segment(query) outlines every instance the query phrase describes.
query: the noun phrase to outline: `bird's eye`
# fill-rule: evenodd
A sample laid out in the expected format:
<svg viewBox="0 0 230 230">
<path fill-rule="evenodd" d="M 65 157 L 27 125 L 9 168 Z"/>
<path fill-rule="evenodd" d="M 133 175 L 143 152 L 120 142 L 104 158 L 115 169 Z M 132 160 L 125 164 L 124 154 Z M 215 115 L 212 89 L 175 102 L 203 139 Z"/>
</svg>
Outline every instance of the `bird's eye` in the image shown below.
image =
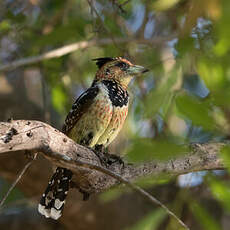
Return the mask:
<svg viewBox="0 0 230 230">
<path fill-rule="evenodd" d="M 123 62 L 119 62 L 114 66 L 116 66 L 123 70 L 127 70 L 129 67 L 129 65 L 127 63 Z"/>
</svg>

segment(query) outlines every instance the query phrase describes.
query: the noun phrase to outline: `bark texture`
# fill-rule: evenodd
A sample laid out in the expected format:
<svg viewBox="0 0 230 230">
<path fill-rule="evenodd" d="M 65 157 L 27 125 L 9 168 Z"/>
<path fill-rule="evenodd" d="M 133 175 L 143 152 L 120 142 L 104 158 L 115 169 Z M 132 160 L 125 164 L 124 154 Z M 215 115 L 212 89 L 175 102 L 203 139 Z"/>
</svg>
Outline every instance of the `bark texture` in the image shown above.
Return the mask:
<svg viewBox="0 0 230 230">
<path fill-rule="evenodd" d="M 45 123 L 37 121 L 18 120 L 16 121 L 4 122 L 0 123 L 0 152 L 1 154 L 9 152 L 19 151 L 40 152 L 54 164 L 68 168 L 74 171 L 76 184 L 78 188 L 91 194 L 103 191 L 118 183 L 117 180 L 101 172 L 100 167 L 105 167 L 94 152 L 87 148 L 77 144 L 62 133 Z M 219 150 L 227 144 L 224 143 L 207 143 L 203 144 L 192 144 L 189 148 L 190 151 L 178 158 L 165 162 L 154 161 L 146 163 L 134 165 L 126 164 L 123 166 L 118 162 L 108 165 L 107 168 L 117 174 L 121 175 L 123 178 L 131 181 L 149 175 L 157 175 L 164 173 L 171 175 L 177 175 L 195 171 L 217 169 L 223 169 L 224 167 L 223 163 L 219 155 Z"/>
</svg>

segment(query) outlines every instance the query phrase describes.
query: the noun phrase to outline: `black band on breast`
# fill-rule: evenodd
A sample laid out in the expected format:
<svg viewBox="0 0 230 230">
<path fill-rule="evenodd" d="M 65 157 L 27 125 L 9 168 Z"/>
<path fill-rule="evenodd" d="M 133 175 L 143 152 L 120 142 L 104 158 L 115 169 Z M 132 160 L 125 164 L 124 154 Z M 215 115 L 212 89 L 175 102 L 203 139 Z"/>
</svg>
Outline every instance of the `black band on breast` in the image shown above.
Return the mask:
<svg viewBox="0 0 230 230">
<path fill-rule="evenodd" d="M 124 90 L 116 81 L 110 80 L 103 80 L 102 82 L 106 87 L 108 89 L 109 97 L 111 101 L 113 106 L 115 106 L 122 107 L 127 105 L 128 104 L 129 96 L 127 90 Z"/>
</svg>

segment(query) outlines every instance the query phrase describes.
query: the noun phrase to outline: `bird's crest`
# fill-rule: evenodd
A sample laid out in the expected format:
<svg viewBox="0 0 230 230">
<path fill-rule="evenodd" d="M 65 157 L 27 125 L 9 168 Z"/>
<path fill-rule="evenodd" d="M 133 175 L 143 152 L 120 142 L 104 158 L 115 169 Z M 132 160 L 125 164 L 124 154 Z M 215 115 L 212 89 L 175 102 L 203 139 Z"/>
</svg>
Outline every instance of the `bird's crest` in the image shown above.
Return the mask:
<svg viewBox="0 0 230 230">
<path fill-rule="evenodd" d="M 96 58 L 91 60 L 96 61 L 96 65 L 97 65 L 99 69 L 105 64 L 108 62 L 116 60 L 117 58 L 108 57 L 105 57 L 101 58 Z"/>
<path fill-rule="evenodd" d="M 100 58 L 96 58 L 91 60 L 96 61 L 96 65 L 97 65 L 99 69 L 105 64 L 112 61 L 117 61 L 115 60 L 120 61 L 126 63 L 129 65 L 131 65 L 133 64 L 126 59 L 122 57 L 104 57 Z"/>
</svg>

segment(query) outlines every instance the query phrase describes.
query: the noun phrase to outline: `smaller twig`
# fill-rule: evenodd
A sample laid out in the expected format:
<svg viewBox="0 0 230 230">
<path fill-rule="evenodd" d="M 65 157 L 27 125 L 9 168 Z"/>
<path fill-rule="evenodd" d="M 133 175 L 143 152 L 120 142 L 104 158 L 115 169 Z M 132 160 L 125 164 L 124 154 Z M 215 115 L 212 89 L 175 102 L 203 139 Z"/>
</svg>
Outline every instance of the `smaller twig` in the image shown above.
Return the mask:
<svg viewBox="0 0 230 230">
<path fill-rule="evenodd" d="M 137 186 L 133 184 L 130 185 L 133 185 L 129 187 L 131 187 L 136 191 L 138 192 L 147 198 L 150 202 L 158 204 L 161 208 L 165 210 L 167 213 L 178 221 L 178 223 L 186 229 L 189 230 L 189 227 L 178 217 L 162 203 L 150 194 L 138 186 Z"/>
<path fill-rule="evenodd" d="M 110 170 L 106 169 L 105 168 L 96 166 L 95 169 L 104 173 L 112 177 L 125 184 L 143 196 L 149 200 L 150 202 L 158 205 L 166 211 L 167 213 L 178 221 L 178 223 L 186 229 L 189 230 L 188 226 L 178 217 L 162 203 L 150 194 L 144 190 L 140 187 L 136 185 L 125 179 L 119 175 L 115 173 Z"/>
<path fill-rule="evenodd" d="M 14 69 L 18 67 L 19 67 L 36 63 L 46 60 L 54 58 L 58 58 L 78 50 L 88 48 L 97 45 L 97 46 L 102 45 L 109 45 L 115 41 L 116 44 L 132 42 L 134 42 L 151 45 L 159 45 L 173 39 L 177 35 L 171 35 L 167 37 L 156 37 L 152 39 L 147 39 L 125 38 L 114 38 L 114 41 L 109 38 L 97 39 L 86 41 L 77 42 L 55 49 L 52 50 L 39 55 L 20 59 L 9 63 L 1 64 L 0 65 L 0 71 L 6 71 Z"/>
<path fill-rule="evenodd" d="M 21 171 L 18 175 L 16 179 L 12 185 L 10 187 L 7 192 L 4 196 L 0 203 L 0 208 L 1 208 L 9 195 L 19 181 L 22 177 L 23 175 L 30 166 L 35 158 L 36 158 L 36 154 L 34 157 L 28 160 L 28 161 Z"/>
<path fill-rule="evenodd" d="M 123 9 L 123 5 L 124 6 L 131 0 L 128 0 L 120 4 L 116 1 L 118 0 L 112 0 L 112 4 L 116 6 L 117 6 L 117 7 L 120 11 L 121 13 L 126 14 L 127 13 L 126 10 Z"/>
<path fill-rule="evenodd" d="M 26 65 L 38 62 L 49 59 L 53 58 L 57 58 L 62 56 L 79 49 L 80 48 L 85 48 L 90 45 L 95 44 L 95 40 L 91 41 L 86 41 L 78 42 L 68 45 L 62 47 L 57 49 L 52 50 L 40 55 L 31 57 L 25 58 L 20 59 L 13 62 L 0 65 L 0 71 L 3 71 L 16 68 L 17 67 Z"/>
<path fill-rule="evenodd" d="M 129 0 L 127 0 L 123 3 L 119 5 L 121 6 L 125 6 L 127 4 L 129 4 L 127 3 L 131 1 Z"/>
</svg>

